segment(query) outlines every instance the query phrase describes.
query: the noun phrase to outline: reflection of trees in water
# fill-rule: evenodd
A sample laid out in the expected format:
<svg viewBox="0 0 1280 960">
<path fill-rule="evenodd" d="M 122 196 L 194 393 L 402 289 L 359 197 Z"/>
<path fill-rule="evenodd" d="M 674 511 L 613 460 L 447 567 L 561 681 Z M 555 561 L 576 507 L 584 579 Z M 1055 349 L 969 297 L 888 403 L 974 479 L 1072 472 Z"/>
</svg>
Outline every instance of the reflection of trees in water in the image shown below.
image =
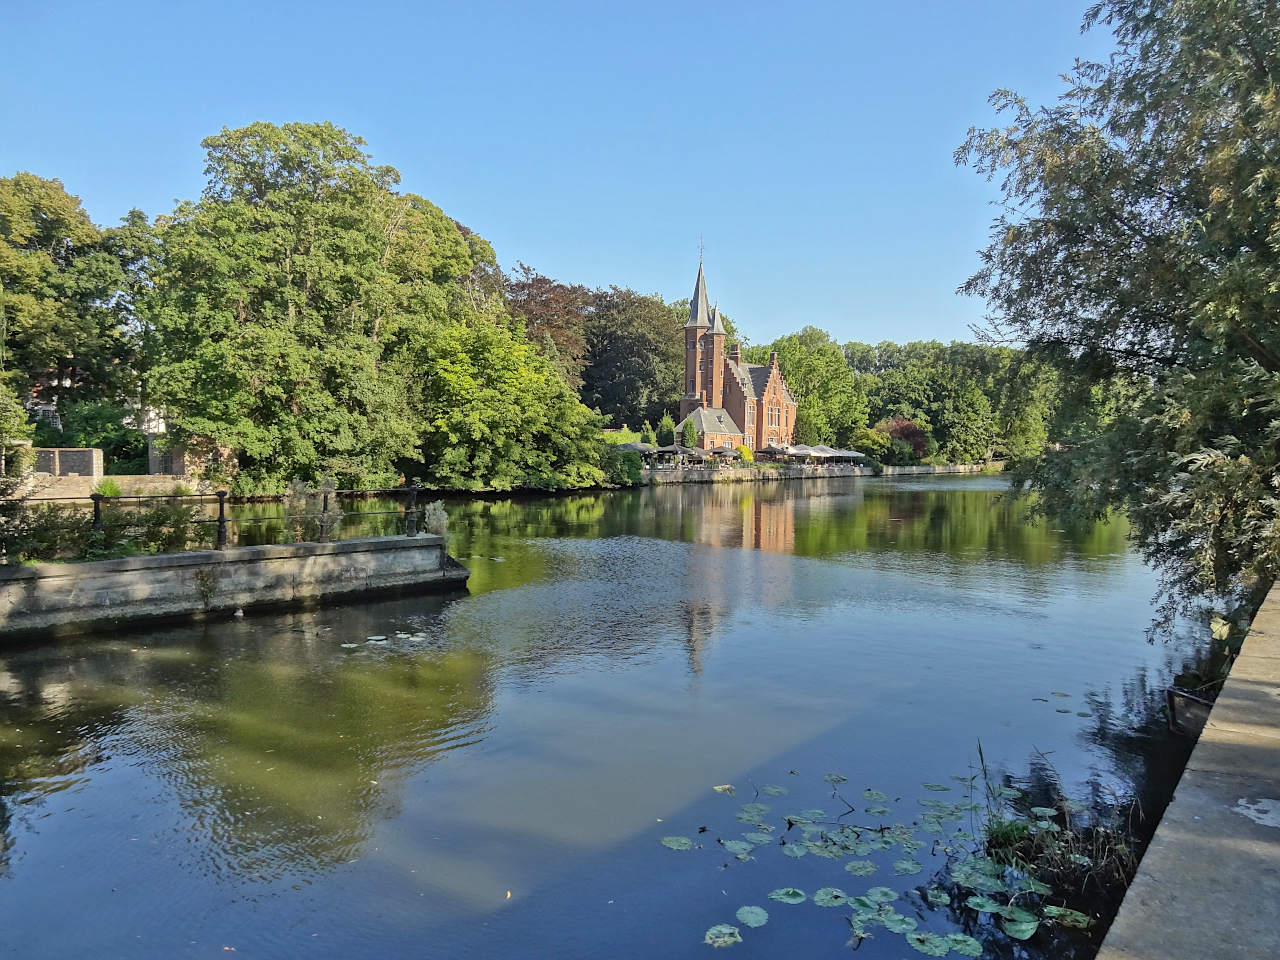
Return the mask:
<svg viewBox="0 0 1280 960">
<path fill-rule="evenodd" d="M 196 830 L 207 833 L 210 843 L 200 845 L 203 870 L 265 879 L 322 871 L 355 857 L 377 821 L 392 813 L 401 780 L 447 751 L 483 738 L 485 719 L 491 708 L 491 661 L 484 653 L 456 649 L 398 653 L 375 659 L 334 660 L 334 641 L 289 630 L 290 618 L 276 618 L 281 634 L 259 629 L 256 643 L 199 645 L 187 630 L 184 644 L 131 648 L 117 644 L 85 645 L 83 659 L 50 658 L 28 673 L 22 704 L 12 697 L 5 702 L 4 725 L 45 732 L 55 725 L 76 735 L 45 741 L 38 753 L 0 751 L 5 773 L 3 794 L 28 799 L 43 777 L 46 789 L 57 789 L 96 760 L 99 745 L 109 737 L 114 759 L 139 761 L 172 786 Z"/>
</svg>

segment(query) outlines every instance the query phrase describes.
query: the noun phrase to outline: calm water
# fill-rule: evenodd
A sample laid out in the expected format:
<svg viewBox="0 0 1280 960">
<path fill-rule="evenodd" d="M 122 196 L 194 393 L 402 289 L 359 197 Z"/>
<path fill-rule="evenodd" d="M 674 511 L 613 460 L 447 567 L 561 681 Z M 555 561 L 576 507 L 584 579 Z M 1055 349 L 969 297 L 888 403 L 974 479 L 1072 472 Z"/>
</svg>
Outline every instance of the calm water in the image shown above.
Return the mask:
<svg viewBox="0 0 1280 960">
<path fill-rule="evenodd" d="M 452 552 L 473 570 L 469 595 L 392 601 L 25 648 L 0 655 L 0 954 L 24 957 L 298 957 L 709 957 L 702 933 L 746 903 L 767 906 L 773 918 L 730 952 L 730 957 L 843 956 L 849 931 L 840 911 L 768 901 L 774 887 L 909 888 L 929 876 L 893 878 L 888 863 L 864 880 L 815 855 L 794 861 L 765 849 L 749 864 L 707 849 L 678 854 L 660 846 L 661 836 L 740 837 L 734 815 L 754 783 L 784 783 L 791 796 L 770 801 L 778 814 L 832 802 L 819 777 L 829 770 L 912 803 L 922 783 L 968 772 L 979 740 L 996 772 L 1039 791 L 1056 779 L 1082 800 L 1114 790 L 1163 804 L 1187 747 L 1165 736 L 1156 706 L 1163 686 L 1193 649 L 1188 637 L 1152 646 L 1144 638 L 1155 579 L 1127 549 L 1120 524 L 1078 531 L 1026 524 L 992 477 L 675 487 L 519 501 L 460 501 L 450 505 Z M 919 956 L 885 931 L 859 948 L 861 957 Z M 957 930 L 948 911 L 919 911 L 922 929 Z M 736 800 L 710 788 L 735 783 Z"/>
</svg>

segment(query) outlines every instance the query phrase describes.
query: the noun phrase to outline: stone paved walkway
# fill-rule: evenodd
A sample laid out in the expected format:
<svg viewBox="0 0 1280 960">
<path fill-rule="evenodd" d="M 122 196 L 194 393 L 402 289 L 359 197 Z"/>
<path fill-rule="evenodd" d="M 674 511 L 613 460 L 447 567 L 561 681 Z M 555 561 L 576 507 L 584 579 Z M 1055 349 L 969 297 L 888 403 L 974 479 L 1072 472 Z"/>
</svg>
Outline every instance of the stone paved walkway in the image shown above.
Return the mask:
<svg viewBox="0 0 1280 960">
<path fill-rule="evenodd" d="M 1280 583 L 1261 608 L 1168 807 L 1099 954 L 1099 960 L 1205 960 L 1280 957 Z"/>
</svg>

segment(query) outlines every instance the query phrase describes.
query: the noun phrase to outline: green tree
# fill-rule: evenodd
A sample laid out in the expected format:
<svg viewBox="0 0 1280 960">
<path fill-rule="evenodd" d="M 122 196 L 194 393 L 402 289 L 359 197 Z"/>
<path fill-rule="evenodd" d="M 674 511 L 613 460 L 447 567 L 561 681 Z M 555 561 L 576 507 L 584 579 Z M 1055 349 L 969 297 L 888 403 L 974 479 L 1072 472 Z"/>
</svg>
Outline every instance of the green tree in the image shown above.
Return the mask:
<svg viewBox="0 0 1280 960">
<path fill-rule="evenodd" d="M 663 413 L 662 417 L 657 428 L 656 437 L 658 445 L 663 446 L 669 446 L 675 443 L 675 422 L 669 413 Z"/>
<path fill-rule="evenodd" d="M 88 399 L 115 398 L 128 388 L 132 343 L 117 304 L 117 295 L 126 282 L 122 267 L 99 229 L 89 219 L 77 197 L 68 194 L 60 182 L 22 172 L 0 180 L 0 297 L 3 301 L 4 335 L 0 350 L 0 371 L 13 374 L 12 387 L 23 397 L 36 390 L 42 399 L 59 404 L 66 398 Z"/>
<path fill-rule="evenodd" d="M 585 325 L 586 352 L 582 391 L 583 402 L 607 416 L 615 423 L 631 423 L 659 418 L 667 410 L 675 406 L 683 392 L 684 342 L 683 324 L 659 297 L 641 295 L 632 290 L 613 287 L 594 292 L 592 309 Z"/>
<path fill-rule="evenodd" d="M 656 432 L 648 420 L 643 422 L 640 433 L 642 442 L 653 445 L 657 445 L 657 436 Z"/>
<path fill-rule="evenodd" d="M 692 448 L 697 446 L 698 436 L 696 428 L 691 418 L 686 418 L 682 427 L 681 442 L 683 446 Z"/>
<path fill-rule="evenodd" d="M 1060 451 L 1046 452 L 1025 471 L 1047 508 L 1094 516 L 1122 507 L 1146 557 L 1163 571 L 1165 597 L 1174 600 L 1213 594 L 1255 599 L 1280 570 L 1280 501 L 1276 494 L 1280 444 L 1280 217 L 1280 21 L 1270 0 L 1110 0 L 1089 9 L 1085 27 L 1109 26 L 1118 46 L 1107 63 L 1077 63 L 1057 104 L 1037 109 L 1007 90 L 992 97 L 1009 122 L 999 128 L 972 130 L 956 158 L 999 180 L 1005 197 L 979 270 L 962 289 L 987 299 L 993 336 L 1022 339 L 1036 357 L 1056 362 L 1078 396 L 1099 382 L 1133 383 L 1130 404 L 1099 420 L 1097 433 Z"/>
<path fill-rule="evenodd" d="M 797 403 L 797 410 L 794 440 L 798 443 L 848 447 L 855 432 L 866 426 L 869 407 L 865 391 L 846 361 L 843 348 L 824 331 L 808 325 L 799 332 L 779 338 L 769 345 L 748 348 L 744 358 L 754 363 L 767 363 L 770 352 L 777 352 L 779 366 Z"/>
</svg>

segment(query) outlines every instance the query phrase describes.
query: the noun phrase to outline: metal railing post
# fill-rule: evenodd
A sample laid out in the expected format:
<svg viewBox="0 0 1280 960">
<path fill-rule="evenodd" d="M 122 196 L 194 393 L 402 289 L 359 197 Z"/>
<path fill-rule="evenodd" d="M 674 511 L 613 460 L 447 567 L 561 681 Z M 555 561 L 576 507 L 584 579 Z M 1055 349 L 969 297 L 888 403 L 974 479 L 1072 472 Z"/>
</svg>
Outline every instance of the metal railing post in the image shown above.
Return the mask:
<svg viewBox="0 0 1280 960">
<path fill-rule="evenodd" d="M 90 497 L 93 503 L 93 516 L 92 529 L 95 531 L 102 531 L 103 527 L 102 512 L 102 502 L 105 495 L 94 492 Z"/>
<path fill-rule="evenodd" d="M 409 488 L 409 504 L 406 513 L 406 536 L 413 537 L 417 536 L 417 486 Z"/>
<path fill-rule="evenodd" d="M 228 493 L 226 490 L 218 490 L 216 494 L 218 498 L 218 514 L 216 544 L 216 548 L 220 550 L 225 549 L 227 545 L 227 522 L 225 510 Z"/>
</svg>

